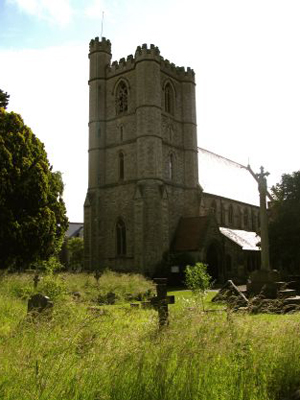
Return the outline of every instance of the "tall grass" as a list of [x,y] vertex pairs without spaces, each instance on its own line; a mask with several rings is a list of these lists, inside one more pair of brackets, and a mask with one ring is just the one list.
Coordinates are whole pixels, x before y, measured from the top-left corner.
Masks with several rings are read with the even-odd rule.
[[0,399],[13,400],[34,400],[38,399],[57,400],[217,400],[280,400],[300,386],[300,315],[255,316],[226,313],[206,313],[181,297],[176,306],[170,306],[170,324],[162,330],[158,329],[156,312],[152,310],[135,310],[126,305],[105,306],[106,313],[96,314],[89,309],[87,302],[73,300],[69,297],[58,297],[54,306],[52,318],[29,319],[26,314],[26,302],[7,289],[7,283],[3,282],[0,291]]

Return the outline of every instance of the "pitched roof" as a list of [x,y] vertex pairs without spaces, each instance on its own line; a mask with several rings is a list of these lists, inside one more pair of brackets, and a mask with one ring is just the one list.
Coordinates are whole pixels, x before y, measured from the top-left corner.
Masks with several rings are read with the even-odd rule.
[[202,148],[198,148],[198,158],[199,182],[205,193],[211,194],[253,205],[259,206],[259,200],[258,183],[247,167],[211,152]]
[[69,238],[73,237],[80,236],[81,231],[83,228],[84,223],[77,223],[69,222],[69,226],[66,232],[66,236]]
[[194,251],[199,249],[200,242],[204,239],[208,225],[209,217],[205,216],[200,217],[184,217],[180,218],[178,226],[175,235],[173,246],[174,250],[179,252],[190,251]]
[[260,249],[258,246],[261,240],[260,236],[255,233],[257,232],[252,232],[241,230],[230,229],[228,228],[220,227],[220,232],[225,236],[242,248],[243,250],[260,251]]

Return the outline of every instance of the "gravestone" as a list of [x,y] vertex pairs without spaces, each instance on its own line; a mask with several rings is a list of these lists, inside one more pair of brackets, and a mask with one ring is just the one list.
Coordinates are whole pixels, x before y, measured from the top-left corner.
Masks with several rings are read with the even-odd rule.
[[132,303],[131,302],[130,307],[133,308],[139,309],[140,305],[141,304],[136,303]]
[[94,277],[97,283],[97,285],[99,284],[99,280],[102,274],[99,270],[98,268],[95,272]]
[[39,293],[32,296],[31,297],[28,301],[28,313],[31,313],[40,314],[46,311],[50,311],[53,307],[53,303],[54,302],[50,301],[49,297],[43,295]]
[[39,273],[35,273],[33,280],[34,288],[35,289],[36,289],[40,280],[40,278]]
[[101,294],[98,295],[97,301],[99,305],[114,305],[117,299],[117,297],[115,293],[113,292],[109,292],[103,295]]
[[212,298],[212,302],[219,302],[226,301],[235,303],[236,305],[243,306],[247,306],[248,304],[248,300],[246,297],[233,282],[232,280],[228,280],[214,297]]
[[150,302],[154,308],[154,309],[158,311],[159,321],[159,326],[162,327],[168,324],[168,304],[174,304],[175,302],[175,296],[167,296],[167,279],[165,278],[155,278],[154,281],[156,284],[157,296],[150,298]]

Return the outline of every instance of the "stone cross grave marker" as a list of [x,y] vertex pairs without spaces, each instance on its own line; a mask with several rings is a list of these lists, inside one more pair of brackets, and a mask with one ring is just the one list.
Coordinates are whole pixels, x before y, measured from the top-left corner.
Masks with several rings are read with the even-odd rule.
[[43,295],[39,293],[30,297],[28,301],[28,313],[32,312],[36,314],[39,314],[45,311],[50,310],[51,310],[53,306],[53,302],[51,301],[50,301],[49,297]]
[[158,311],[159,321],[159,326],[162,327],[167,324],[168,324],[168,304],[174,304],[175,302],[175,296],[167,296],[167,279],[165,278],[155,278],[154,281],[156,284],[157,296],[151,298],[150,301],[151,305],[155,307],[153,308]]
[[266,178],[269,174],[269,172],[265,172],[263,167],[260,167],[261,172],[256,175],[259,184],[258,186],[260,198],[260,215],[261,235],[260,233],[261,239],[261,269],[263,270],[270,271],[271,269],[270,265],[269,252],[268,224],[268,217],[266,205],[267,189],[267,182]]

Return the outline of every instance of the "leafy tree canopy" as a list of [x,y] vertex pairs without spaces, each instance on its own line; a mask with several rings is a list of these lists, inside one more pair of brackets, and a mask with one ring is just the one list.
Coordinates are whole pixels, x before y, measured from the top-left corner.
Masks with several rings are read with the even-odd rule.
[[5,110],[7,106],[9,101],[9,97],[10,97],[7,93],[0,89],[0,107],[3,107]]
[[273,266],[277,267],[281,267],[288,272],[296,273],[300,274],[300,171],[289,174],[282,175],[281,182],[271,188],[274,199],[271,206],[271,215],[269,227],[270,233],[270,252]]
[[40,141],[24,123],[20,115],[6,112],[4,108],[0,108],[0,268],[11,266],[23,267],[40,260],[47,260],[51,256],[59,251],[64,238],[68,223],[65,205],[62,198],[63,188],[62,178],[60,172],[52,172],[52,168],[49,164],[44,146]]

